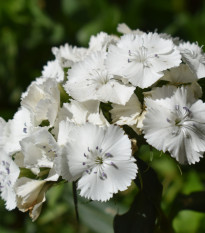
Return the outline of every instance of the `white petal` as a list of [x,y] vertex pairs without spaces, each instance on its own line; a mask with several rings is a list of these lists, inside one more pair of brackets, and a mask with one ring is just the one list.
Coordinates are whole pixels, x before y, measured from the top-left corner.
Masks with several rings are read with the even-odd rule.
[[14,186],[17,179],[19,175],[20,171],[16,164],[13,161],[5,151],[1,150],[0,151],[0,187],[1,195],[2,199],[6,201],[6,208],[9,210],[11,210],[15,208],[16,206],[16,195],[14,190]]
[[47,79],[41,84],[32,83],[27,92],[25,96],[24,94],[21,102],[22,106],[23,106],[31,111],[34,115],[36,122],[36,124],[40,124],[44,120],[49,120],[51,126],[53,125],[59,109],[60,101],[60,93],[58,87],[58,83],[53,79]]
[[64,71],[62,67],[60,65],[58,60],[53,60],[55,61],[49,61],[46,66],[43,67],[42,75],[47,78],[53,78],[58,82],[63,82],[64,78]]

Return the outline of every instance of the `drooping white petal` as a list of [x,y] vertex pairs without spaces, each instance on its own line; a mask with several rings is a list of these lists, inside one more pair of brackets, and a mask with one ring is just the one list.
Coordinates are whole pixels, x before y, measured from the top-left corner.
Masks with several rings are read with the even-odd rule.
[[135,94],[133,94],[128,102],[124,105],[122,105],[112,104],[113,109],[111,110],[110,111],[114,124],[115,123],[119,125],[132,125],[136,124],[138,120],[137,119],[141,112],[141,104]]
[[20,211],[24,212],[29,211],[30,216],[34,222],[37,219],[40,214],[42,205],[45,200],[45,194],[47,190],[49,187],[49,185],[47,185],[45,180],[33,180],[29,178],[23,177],[19,179],[18,178],[15,189],[17,197],[17,207],[18,207]]
[[189,67],[185,64],[181,64],[179,67],[173,68],[168,71],[165,71],[164,76],[160,79],[164,80],[169,81],[174,84],[178,84],[187,83],[193,82],[197,80],[197,78],[196,74],[191,71]]

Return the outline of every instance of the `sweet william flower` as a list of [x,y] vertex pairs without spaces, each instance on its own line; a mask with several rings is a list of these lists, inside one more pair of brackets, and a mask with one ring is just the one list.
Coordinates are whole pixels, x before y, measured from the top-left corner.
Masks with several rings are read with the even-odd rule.
[[181,53],[182,57],[182,59],[190,68],[196,75],[198,79],[205,77],[205,55],[203,52],[202,47],[199,47],[197,43],[195,43],[186,42],[179,44],[179,46],[178,47]]
[[107,62],[108,71],[113,74],[122,76],[125,78],[135,86],[137,86],[141,88],[145,88],[150,86],[160,79],[163,75],[163,71],[168,69],[174,67],[178,66],[181,62],[181,56],[175,45],[173,44],[172,40],[166,39],[161,38],[157,33],[144,33],[140,35],[138,34],[128,34],[121,37],[116,46],[112,45],[109,48]]
[[78,127],[72,132],[72,138],[74,141],[69,146],[67,155],[69,170],[72,176],[72,180],[78,180],[77,186],[80,191],[80,195],[89,199],[101,201],[106,201],[112,197],[114,193],[125,190],[130,185],[132,180],[136,177],[137,170],[137,166],[134,159],[131,154],[131,142],[120,127],[112,125],[109,127],[100,127],[89,124],[85,124],[84,126]]
[[74,64],[68,72],[68,80],[64,86],[66,92],[70,95],[76,100],[81,102],[89,100],[98,100],[106,103],[110,101],[111,102],[124,105],[129,99],[134,91],[135,87],[131,85],[122,83],[121,77],[109,73],[105,64],[106,54],[105,52],[96,52],[87,57],[84,61]]
[[147,98],[146,100],[147,112],[144,119],[143,124],[144,136],[149,144],[160,150],[164,152],[169,151],[172,157],[173,157],[182,164],[186,163],[191,164],[199,161],[202,156],[205,149],[205,120],[204,116],[205,112],[205,104],[200,100],[196,100],[193,95],[189,90],[184,87],[181,87],[176,90],[173,96],[163,99],[155,99]]

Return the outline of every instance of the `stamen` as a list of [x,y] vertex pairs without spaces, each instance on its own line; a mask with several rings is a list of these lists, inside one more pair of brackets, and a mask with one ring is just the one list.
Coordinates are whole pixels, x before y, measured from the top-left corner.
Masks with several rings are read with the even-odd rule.
[[108,153],[107,153],[104,155],[108,158],[112,158],[114,156],[112,154]]
[[27,133],[27,128],[23,128],[23,132],[26,133]]
[[168,123],[171,123],[171,120],[167,118],[168,119],[166,119]]
[[115,163],[111,162],[110,165],[114,167],[115,169],[119,169],[119,168]]
[[6,167],[7,174],[10,174],[10,170],[9,167]]
[[107,178],[107,175],[104,171],[102,174],[103,177]]
[[101,172],[103,173],[99,176],[101,180],[103,180],[107,179],[107,174],[105,172]]
[[92,170],[90,169],[91,170],[86,170],[87,175],[88,174],[91,174]]
[[188,107],[187,108],[186,106],[182,108],[186,111],[187,116],[188,116],[192,113],[191,112]]
[[86,163],[84,162],[81,164],[86,165]]

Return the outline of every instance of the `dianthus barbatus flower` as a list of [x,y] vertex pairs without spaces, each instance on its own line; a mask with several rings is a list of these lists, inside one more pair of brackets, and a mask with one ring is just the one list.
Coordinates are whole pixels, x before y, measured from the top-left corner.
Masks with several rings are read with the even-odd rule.
[[197,43],[184,42],[184,43],[179,44],[179,46],[178,47],[181,53],[183,61],[188,64],[192,71],[197,75],[198,79],[205,77],[205,55],[202,49],[202,47],[199,47]]
[[121,37],[116,46],[110,45],[107,60],[108,71],[113,74],[122,76],[130,81],[134,86],[138,86],[142,88],[149,87],[163,76],[163,71],[170,68],[178,66],[181,62],[181,56],[175,45],[173,44],[172,40],[166,39],[161,38],[157,33],[144,33],[140,35],[138,34],[128,34]]
[[148,143],[153,146],[159,150],[163,150],[163,152],[169,151],[172,157],[176,158],[176,160],[183,164],[188,162],[190,164],[197,162],[201,159],[200,158],[205,150],[205,120],[204,116],[205,112],[205,104],[200,100],[196,100],[190,92],[184,87],[182,87],[177,89],[173,96],[163,99],[157,99],[153,100],[150,98],[146,99],[147,112],[144,119],[143,124],[144,133]]
[[118,104],[124,104],[128,101],[135,89],[132,85],[122,83],[121,77],[113,75],[108,72],[105,64],[106,54],[105,52],[96,52],[87,57],[84,61],[74,64],[68,72],[68,80],[64,87],[67,93],[77,100],[81,102],[89,100],[98,100],[103,102],[107,102],[109,101]]
[[78,127],[72,132],[72,138],[74,141],[68,146],[68,160],[69,170],[72,176],[72,180],[78,180],[78,189],[80,189],[80,195],[93,200],[106,201],[112,197],[114,193],[125,190],[130,185],[132,180],[136,177],[137,170],[137,166],[134,159],[131,154],[131,143],[127,136],[121,128],[113,125],[109,127],[100,127],[89,124],[85,124],[84,126]]

